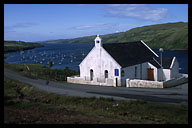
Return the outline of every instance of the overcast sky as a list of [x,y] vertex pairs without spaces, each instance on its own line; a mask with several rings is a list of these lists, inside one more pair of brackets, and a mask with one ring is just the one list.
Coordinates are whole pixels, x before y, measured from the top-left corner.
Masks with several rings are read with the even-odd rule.
[[56,39],[60,39],[73,38],[92,35],[100,35],[118,32],[123,32],[132,28],[148,25],[165,23],[170,22],[188,22],[188,4],[4,4],[4,39],[7,40],[37,41],[42,41]]

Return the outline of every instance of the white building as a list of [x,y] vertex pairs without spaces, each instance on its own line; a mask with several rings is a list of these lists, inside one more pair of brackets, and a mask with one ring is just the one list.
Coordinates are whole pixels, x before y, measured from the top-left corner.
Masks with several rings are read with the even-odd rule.
[[79,65],[80,71],[80,76],[68,77],[67,80],[68,82],[86,84],[100,85],[113,86],[117,87],[118,86],[126,86],[126,79],[132,80],[133,79],[145,80],[156,81],[166,81],[179,76],[179,65],[177,61],[176,57],[170,58],[164,58],[163,56],[162,63],[162,68],[161,66],[160,57],[150,48],[145,44],[142,40],[137,42],[117,43],[111,44],[103,44],[101,39],[98,34],[95,40],[95,45],[92,49]]

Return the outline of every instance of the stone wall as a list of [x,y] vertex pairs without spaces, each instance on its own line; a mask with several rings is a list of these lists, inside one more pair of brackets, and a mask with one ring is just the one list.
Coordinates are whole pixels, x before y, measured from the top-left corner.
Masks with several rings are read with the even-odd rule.
[[149,88],[163,88],[163,82],[154,81],[142,80],[135,80],[137,79],[132,80],[126,79],[126,87],[134,87]]
[[74,77],[67,77],[67,82],[71,83],[84,84],[91,85],[95,85],[110,86],[114,86],[113,81],[110,79],[106,79],[106,82],[105,83],[101,82],[86,80],[85,80],[80,77],[72,76]]
[[[166,81],[162,82],[154,81],[144,80],[132,79],[134,80],[126,79],[126,87],[132,87],[149,88],[165,88],[172,87],[183,84],[187,82],[188,82],[188,75],[184,74],[185,75],[181,75],[181,77],[180,77]],[[80,77],[74,76],[72,77],[67,77],[67,82],[72,83],[85,84],[90,85],[94,85],[109,86],[113,86],[115,87],[114,81],[111,79],[105,79],[107,80],[103,83],[104,82],[93,81],[85,80]]]

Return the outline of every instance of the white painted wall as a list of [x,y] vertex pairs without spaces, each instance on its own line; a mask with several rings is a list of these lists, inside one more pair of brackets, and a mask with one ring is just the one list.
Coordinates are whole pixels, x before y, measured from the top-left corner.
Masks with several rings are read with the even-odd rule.
[[[141,64],[133,65],[133,66],[122,68],[121,71],[124,70],[124,76],[121,76],[121,80],[122,86],[125,86],[126,84],[126,79],[146,79],[146,75],[144,74],[146,74],[146,70],[145,70],[147,66],[147,63],[143,63]],[[135,73],[135,67],[137,67],[136,76]]]
[[170,80],[170,69],[163,69],[163,77],[164,81]]
[[[125,74],[123,78],[123,76],[121,76],[121,82],[124,87],[126,84],[126,79],[130,79],[130,80],[134,79],[147,80],[147,69],[150,68],[154,69],[154,81],[158,81],[158,71],[156,67],[151,64],[147,62],[144,63],[135,65],[129,67],[123,68],[120,70],[124,70]],[[136,74],[137,74],[135,78],[135,67],[137,67],[137,71]]]
[[179,64],[176,58],[174,59],[173,60],[173,64],[171,66],[170,76],[171,78],[175,78],[180,76],[179,71]]
[[163,81],[168,81],[169,80],[180,76],[179,69],[179,64],[176,58],[175,59],[174,58],[170,67],[170,69],[165,69],[161,70],[163,69],[158,69],[158,80],[161,81],[163,76]]
[[117,77],[118,79],[118,85],[121,85],[120,76],[120,71],[121,67],[106,51],[103,47],[100,47],[99,45],[94,47],[80,64],[79,66],[80,68],[80,76],[81,78],[85,78],[90,79],[90,70],[93,69],[93,81],[99,81],[104,82],[105,80],[105,70],[109,71],[108,72],[108,79],[110,79],[114,80],[114,85],[115,87],[115,82],[114,69],[119,69],[119,76]]

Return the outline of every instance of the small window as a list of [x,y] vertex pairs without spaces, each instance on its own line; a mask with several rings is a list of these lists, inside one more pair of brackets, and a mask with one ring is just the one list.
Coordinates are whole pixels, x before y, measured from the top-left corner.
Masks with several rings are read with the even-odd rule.
[[99,41],[97,41],[95,42],[99,43]]
[[135,78],[137,78],[137,67],[135,67]]
[[121,71],[121,76],[124,77],[125,73],[124,74],[124,70]]
[[105,78],[108,78],[108,72],[109,71],[105,70]]

